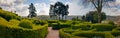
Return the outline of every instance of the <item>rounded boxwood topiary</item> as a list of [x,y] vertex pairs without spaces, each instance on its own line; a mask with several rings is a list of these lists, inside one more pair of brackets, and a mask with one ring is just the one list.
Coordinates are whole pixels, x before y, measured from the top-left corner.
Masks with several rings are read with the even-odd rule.
[[19,24],[19,26],[25,28],[32,29],[32,23],[30,21],[24,20],[25,21],[21,21]]

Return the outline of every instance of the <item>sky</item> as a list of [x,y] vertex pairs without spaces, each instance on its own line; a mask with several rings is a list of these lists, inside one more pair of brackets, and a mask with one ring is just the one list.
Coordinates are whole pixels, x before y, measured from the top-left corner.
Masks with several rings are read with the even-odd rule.
[[[88,6],[84,6],[81,2],[81,0],[0,0],[0,7],[4,8],[3,9],[3,10],[12,11],[12,12],[16,11],[17,14],[21,16],[26,16],[30,13],[29,12],[28,8],[31,3],[33,3],[37,11],[37,13],[36,11],[37,15],[49,15],[50,4],[54,5],[55,3],[59,1],[60,2],[65,3],[63,4],[68,4],[69,5],[69,9],[68,12],[69,10],[69,15],[80,15],[80,16],[84,15],[90,11],[94,11],[95,9],[96,8],[86,5]],[[104,7],[102,11],[106,13],[107,15],[116,16],[120,16],[120,0],[117,0],[113,3],[112,4],[117,6],[115,7],[110,7],[108,8]]]

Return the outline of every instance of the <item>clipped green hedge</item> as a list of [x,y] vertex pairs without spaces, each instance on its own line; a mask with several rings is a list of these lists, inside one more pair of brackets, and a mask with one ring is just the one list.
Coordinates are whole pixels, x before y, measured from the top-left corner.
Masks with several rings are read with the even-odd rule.
[[1,25],[0,26],[0,37],[3,38],[45,38],[47,34],[47,26],[45,26],[41,28],[34,30],[30,29],[26,29],[16,28],[12,28]]
[[73,25],[72,28],[75,29],[87,30],[88,30],[92,29],[91,24],[80,24],[76,25]]
[[63,23],[57,23],[52,26],[53,28],[51,29],[58,30],[60,29],[63,28],[71,27],[71,24]]
[[86,32],[77,32],[73,33],[73,35],[81,37],[86,37],[90,38],[95,37],[100,37],[104,38],[104,33],[100,32],[90,32],[84,31]]
[[20,22],[19,26],[25,28],[32,29],[33,28],[32,25],[33,25],[30,21],[26,20],[24,20]]
[[109,24],[92,24],[92,28],[96,28],[98,32],[99,31],[112,31],[112,29],[116,28],[116,26]]
[[33,24],[39,25],[43,25],[47,24],[47,22],[42,20],[33,20]]
[[61,29],[60,28],[59,33],[60,38],[79,38],[81,37],[71,35],[71,34],[65,32],[63,31],[65,30]]
[[6,19],[8,21],[12,19],[15,19],[20,20],[21,19],[20,16],[19,16],[16,14],[11,12],[5,11],[0,9],[0,17],[2,17]]
[[[48,25],[46,24],[41,26],[37,26],[34,24],[33,23],[32,28],[24,28],[19,26],[19,21],[17,20],[10,20],[10,22],[9,22],[4,19],[0,17],[0,38],[45,38],[48,32]],[[26,23],[25,25],[28,24],[30,23]],[[15,23],[17,24],[12,24]],[[22,25],[22,24],[21,23],[21,25]],[[24,24],[23,23],[23,25],[24,25]]]

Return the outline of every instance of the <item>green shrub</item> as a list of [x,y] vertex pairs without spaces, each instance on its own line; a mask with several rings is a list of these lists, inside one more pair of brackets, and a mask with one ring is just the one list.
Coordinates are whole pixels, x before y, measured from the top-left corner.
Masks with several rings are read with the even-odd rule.
[[58,23],[60,21],[54,20],[49,20],[48,23]]
[[21,19],[18,15],[11,12],[6,11],[2,10],[0,10],[0,17],[2,17],[6,19],[8,21],[12,19],[15,19],[20,20]]
[[82,31],[84,32],[76,32],[71,35],[73,35],[81,37],[86,37],[90,38],[95,37],[100,37],[104,38],[104,33],[100,32],[90,32],[84,31],[86,32]]
[[32,25],[33,25],[30,21],[26,20],[24,20],[20,22],[19,25],[21,27],[25,28],[32,29]]
[[91,26],[91,24],[80,24],[72,26],[73,29],[79,29],[84,30],[88,30],[92,29]]
[[92,24],[92,28],[96,28],[97,31],[113,31],[111,30],[117,26],[114,26],[110,24]]
[[116,24],[112,21],[109,21],[108,24],[114,25]]
[[111,34],[115,36],[120,36],[120,31],[112,31]]
[[105,38],[114,38],[114,37],[110,32],[106,32],[105,34]]
[[43,20],[39,21],[41,20],[34,20],[33,23],[37,25],[43,25],[48,23],[45,21],[41,21]]
[[55,23],[52,25],[52,29],[55,30],[59,30],[60,28],[60,23]]
[[5,27],[7,26],[0,25],[0,38],[45,38],[45,36],[46,36],[48,32],[47,29],[47,25],[44,26],[40,28],[33,30],[34,29],[29,29],[17,28]]
[[72,27],[71,26],[70,24],[62,23],[57,23],[55,24],[54,24],[52,29],[57,30],[61,29],[62,28]]
[[[65,32],[63,31],[65,30],[61,29],[60,28],[59,33],[60,38],[83,38],[81,37],[75,36]],[[70,32],[70,31],[69,30],[69,32]]]

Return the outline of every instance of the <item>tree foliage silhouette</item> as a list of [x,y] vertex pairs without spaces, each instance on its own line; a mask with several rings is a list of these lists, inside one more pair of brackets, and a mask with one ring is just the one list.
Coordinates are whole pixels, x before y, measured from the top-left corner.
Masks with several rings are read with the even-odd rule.
[[32,2],[31,5],[30,4],[28,10],[29,8],[29,15],[28,16],[29,18],[36,17],[38,15],[34,12],[36,12],[36,10]]
[[115,2],[115,0],[83,0],[83,4],[91,4],[96,8],[98,15],[98,19],[99,17],[98,22],[101,23],[101,20],[102,16],[101,18],[102,13],[101,15],[102,9],[103,7],[111,4],[108,3],[111,2]]
[[52,16],[58,16],[60,21],[61,17],[60,19],[61,16],[63,20],[64,16],[67,16],[69,14],[68,10],[69,6],[68,5],[64,5],[64,4],[60,2],[56,2],[55,5],[51,5],[50,7],[50,11],[49,15]]
[[[96,16],[98,15],[97,11],[91,11],[84,16],[82,16],[82,17],[83,20],[88,21],[94,23],[99,23],[98,19],[99,20],[100,19]],[[102,19],[101,17],[101,20],[105,20],[106,19],[106,15],[103,11],[101,14]]]

